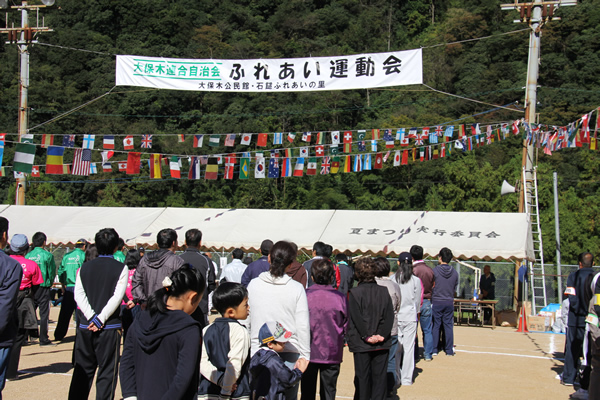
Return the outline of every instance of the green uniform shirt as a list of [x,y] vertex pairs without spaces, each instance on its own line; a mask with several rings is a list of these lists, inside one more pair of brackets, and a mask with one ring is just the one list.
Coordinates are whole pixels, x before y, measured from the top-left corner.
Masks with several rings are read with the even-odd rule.
[[43,278],[44,282],[39,286],[44,287],[51,287],[54,281],[56,274],[56,267],[53,254],[49,252],[40,247],[36,247],[25,256],[25,258],[36,262],[40,268]]
[[123,263],[125,262],[125,254],[121,251],[119,250],[115,252],[113,256],[115,260],[116,260]]
[[58,272],[59,279],[62,284],[68,286],[75,286],[77,270],[81,267],[85,259],[85,252],[79,248],[75,248],[74,250],[65,254],[61,262]]

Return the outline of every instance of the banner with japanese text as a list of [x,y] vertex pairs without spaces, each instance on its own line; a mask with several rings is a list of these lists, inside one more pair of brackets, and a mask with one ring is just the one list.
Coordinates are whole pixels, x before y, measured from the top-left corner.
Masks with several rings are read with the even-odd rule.
[[422,53],[421,49],[403,51],[342,56],[281,59],[233,60],[197,59],[178,59],[122,55],[117,55],[116,74],[116,85],[137,86],[166,89],[200,91],[245,92],[280,92],[359,89],[417,84],[422,84],[423,80]]

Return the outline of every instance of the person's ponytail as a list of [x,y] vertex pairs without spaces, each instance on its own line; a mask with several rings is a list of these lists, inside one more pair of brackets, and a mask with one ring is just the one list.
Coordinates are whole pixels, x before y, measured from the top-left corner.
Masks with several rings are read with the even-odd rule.
[[206,285],[205,280],[202,274],[189,264],[184,264],[181,268],[173,272],[169,277],[165,277],[162,282],[163,287],[154,292],[147,300],[147,310],[153,315],[157,313],[165,313],[167,310],[167,298],[172,296],[176,298],[190,291],[197,292],[201,297]]

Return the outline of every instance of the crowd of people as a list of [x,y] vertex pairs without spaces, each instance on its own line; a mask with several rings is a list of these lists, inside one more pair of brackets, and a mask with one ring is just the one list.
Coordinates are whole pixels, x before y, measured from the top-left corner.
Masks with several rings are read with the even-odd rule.
[[[24,234],[12,235],[7,253],[0,252],[0,398],[5,379],[17,379],[20,350],[29,332],[38,328],[36,308],[40,313],[39,346],[51,346],[64,338],[75,310],[76,333],[72,360],[74,368],[68,399],[87,399],[95,376],[97,399],[113,399],[118,379],[124,399],[284,399],[296,399],[300,387],[302,399],[313,400],[318,393],[323,400],[334,400],[345,345],[353,355],[355,399],[384,399],[394,394],[399,387],[412,385],[415,375],[415,361],[421,356],[417,340],[418,324],[423,332],[423,360],[429,362],[441,352],[454,357],[453,326],[453,306],[459,275],[449,264],[454,256],[449,248],[439,250],[437,267],[431,269],[423,260],[423,248],[417,244],[399,255],[393,269],[386,257],[361,257],[351,262],[344,253],[334,255],[332,246],[319,242],[314,243],[311,260],[299,263],[297,246],[292,242],[263,240],[258,260],[250,262],[240,248],[232,252],[233,261],[217,272],[216,264],[202,250],[202,232],[193,228],[185,233],[185,250],[177,255],[178,237],[174,229],[162,229],[156,237],[157,250],[146,253],[134,248],[124,253],[124,243],[112,227],[98,231],[92,244],[81,238],[56,269],[52,254],[44,250],[46,236],[40,231],[33,236],[31,245]],[[56,275],[64,290],[53,343],[48,336],[48,320],[51,288]],[[493,298],[494,277],[485,270],[483,296]],[[8,244],[8,221],[0,216],[0,248]],[[208,317],[212,309],[221,314],[210,323]],[[562,378],[567,382],[571,371],[566,367]],[[592,365],[598,362],[597,353],[592,353]]]

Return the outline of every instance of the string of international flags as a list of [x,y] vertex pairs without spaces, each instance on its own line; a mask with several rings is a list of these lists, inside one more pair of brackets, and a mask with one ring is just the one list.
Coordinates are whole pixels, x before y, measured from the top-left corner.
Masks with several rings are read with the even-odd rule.
[[[140,138],[140,149],[152,150],[153,134],[124,135],[122,150],[115,148],[115,135],[102,135],[102,149],[95,149],[96,135],[83,134],[81,147],[75,147],[77,135],[64,133],[61,146],[54,145],[54,135],[41,135],[41,143],[36,143],[33,135],[23,135],[19,143],[6,140],[6,134],[0,134],[0,166],[2,162],[5,143],[16,143],[13,167],[14,177],[29,174],[33,177],[41,176],[42,165],[34,165],[37,146],[47,149],[45,174],[88,176],[92,174],[114,172],[113,165],[118,165],[118,171],[131,175],[141,174],[147,162],[150,179],[163,179],[163,165],[168,165],[170,178],[181,179],[184,159],[189,163],[187,179],[218,179],[220,164],[225,166],[222,176],[226,179],[248,179],[254,162],[254,178],[272,178],[362,171],[382,168],[392,155],[393,166],[407,165],[411,161],[426,161],[449,156],[453,150],[466,151],[523,133],[523,138],[548,154],[566,147],[582,147],[585,143],[593,150],[597,150],[597,134],[600,123],[600,106],[566,126],[553,126],[527,123],[520,120],[483,125],[478,124],[440,125],[428,127],[337,131],[253,133],[193,135],[193,148],[202,148],[206,137],[209,148],[234,147],[239,138],[239,145],[256,147],[249,151],[199,155],[163,154],[134,151],[136,138]],[[72,164],[63,163],[66,148],[74,151]],[[92,151],[100,152],[102,160],[100,171],[92,158]],[[0,176],[7,176],[6,167],[0,167]],[[187,141],[184,135],[177,135],[179,143]],[[121,154],[126,154],[126,159],[116,160]],[[592,125],[594,111],[597,116]],[[595,126],[592,136],[590,126]]]

